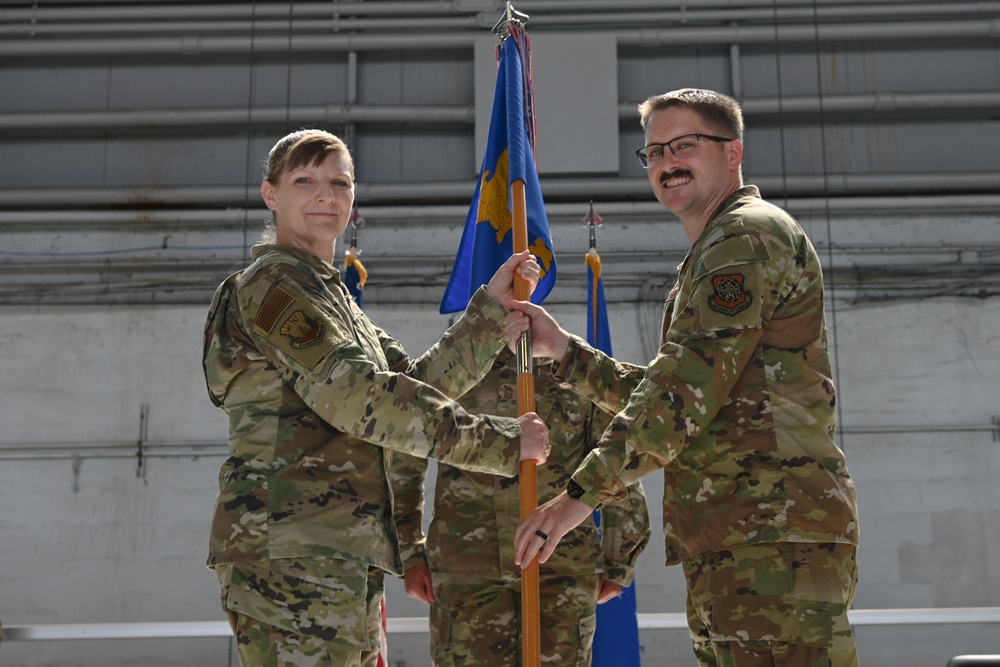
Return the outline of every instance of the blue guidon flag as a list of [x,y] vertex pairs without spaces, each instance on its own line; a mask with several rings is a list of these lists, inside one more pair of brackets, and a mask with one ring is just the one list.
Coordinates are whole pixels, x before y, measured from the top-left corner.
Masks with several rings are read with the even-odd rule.
[[540,304],[550,292],[556,280],[556,263],[533,151],[533,121],[530,82],[530,43],[524,31],[507,38],[501,48],[491,119],[486,150],[453,269],[440,306],[440,313],[451,313],[465,309],[471,297],[480,286],[487,283],[499,266],[513,254],[513,221],[511,184],[519,179],[525,183],[528,247],[542,268],[540,281],[530,300]]
[[[593,644],[592,667],[640,667],[640,652],[635,581],[631,585],[623,589],[620,595],[598,606],[596,629]],[[608,316],[603,287],[601,259],[593,243],[593,227],[591,233],[592,245],[585,257],[588,273],[587,340],[592,346],[612,356],[612,349]],[[591,209],[589,222],[600,224],[601,220]],[[600,511],[595,511],[594,517],[599,529],[601,524]]]

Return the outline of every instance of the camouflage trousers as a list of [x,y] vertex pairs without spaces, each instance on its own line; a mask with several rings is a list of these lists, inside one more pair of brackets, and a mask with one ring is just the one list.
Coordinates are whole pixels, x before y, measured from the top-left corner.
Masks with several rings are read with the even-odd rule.
[[[518,667],[521,663],[521,582],[434,573],[432,577],[436,602],[431,605],[430,615],[432,660],[437,667],[455,667],[467,665],[498,667]],[[590,665],[596,618],[596,601],[599,583],[599,574],[540,576],[540,643],[541,663],[569,667]]]
[[852,630],[846,617],[858,585],[854,545],[827,543],[777,543],[750,546],[707,554],[683,564],[688,589],[687,616],[695,654],[701,667],[858,667],[858,658]]
[[378,657],[383,589],[383,571],[358,562],[323,557],[304,559],[286,559],[247,563],[229,563],[216,566],[223,608],[235,635],[240,662],[243,667],[375,667]]

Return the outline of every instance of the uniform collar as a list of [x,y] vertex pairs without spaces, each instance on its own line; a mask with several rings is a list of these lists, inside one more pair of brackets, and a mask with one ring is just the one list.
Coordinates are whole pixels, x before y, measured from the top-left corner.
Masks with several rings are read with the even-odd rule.
[[693,245],[700,245],[714,232],[720,221],[730,210],[736,207],[739,203],[747,198],[760,198],[760,193],[758,187],[754,185],[744,185],[728,196],[720,205],[716,210],[708,224],[696,243]]
[[278,252],[292,257],[305,264],[315,273],[325,281],[339,276],[339,272],[335,267],[307,251],[286,245],[272,244],[257,244],[251,247],[252,256],[255,260],[270,252]]

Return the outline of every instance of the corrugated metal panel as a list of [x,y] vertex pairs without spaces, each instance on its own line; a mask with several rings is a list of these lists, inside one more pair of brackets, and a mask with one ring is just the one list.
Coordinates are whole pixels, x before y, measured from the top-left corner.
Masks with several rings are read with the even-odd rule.
[[[484,9],[464,3],[365,3],[383,28],[337,31],[314,3],[256,3],[257,14],[238,4],[198,5],[197,16],[182,17],[181,6],[119,2],[72,8],[107,23],[105,38],[100,27],[40,6],[37,22],[53,28],[32,33],[0,10],[0,53],[7,54],[0,75],[0,207],[41,212],[52,208],[142,216],[166,210],[184,212],[235,207],[252,212],[238,235],[255,238],[263,212],[256,199],[262,159],[278,136],[302,126],[318,126],[346,135],[356,158],[361,207],[410,207],[410,216],[380,222],[377,214],[365,236],[403,270],[445,272],[454,248],[422,250],[409,239],[409,229],[428,224],[422,207],[445,204],[461,210],[471,194],[483,141],[476,132],[478,97],[491,98],[495,77],[492,56],[479,68],[473,43],[495,44]],[[550,206],[580,206],[579,219],[590,197],[612,207],[655,204],[633,152],[645,142],[633,107],[648,95],[691,84],[737,93],[745,104],[747,123],[745,173],[771,197],[878,195],[884,203],[919,194],[986,194],[1000,190],[998,103],[1000,64],[996,38],[1000,8],[991,3],[856,3],[843,0],[814,2],[814,23],[798,3],[752,1],[737,9],[707,0],[685,4],[689,12],[648,2],[540,4],[533,29],[543,187]],[[77,276],[109,287],[132,274],[198,280],[219,269],[212,258],[170,252],[147,264],[109,258],[108,270]],[[64,257],[21,259],[0,255],[6,282],[26,272],[49,282],[63,280]],[[67,247],[104,243],[99,218],[82,217],[77,228],[61,231]],[[432,30],[414,28],[421,10],[429,17],[474,18],[480,29],[443,22]],[[612,216],[619,225],[644,225],[670,217],[656,208],[637,216]],[[577,240],[568,218],[558,225],[557,243],[569,248]],[[650,273],[648,264],[625,264],[625,282]],[[291,42],[277,10],[296,13]],[[620,251],[624,255],[657,246],[647,238]],[[133,244],[155,243],[156,229],[145,229]],[[982,240],[988,264],[999,233]],[[177,248],[191,232],[174,229],[170,243]],[[920,266],[915,254],[901,247],[894,255]],[[898,242],[920,245],[927,234],[916,232]],[[889,224],[875,210],[866,223]],[[459,224],[464,216],[454,214],[439,224]],[[586,116],[599,100],[601,118]],[[144,293],[151,299],[165,298],[151,287]],[[559,73],[546,84],[544,71]]]

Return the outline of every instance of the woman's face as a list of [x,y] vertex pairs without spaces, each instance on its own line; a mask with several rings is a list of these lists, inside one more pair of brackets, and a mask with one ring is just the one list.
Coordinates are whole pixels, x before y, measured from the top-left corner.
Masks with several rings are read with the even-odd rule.
[[335,240],[346,230],[354,202],[353,181],[348,163],[343,154],[331,153],[318,165],[309,164],[287,171],[280,176],[277,185],[264,180],[260,189],[264,202],[274,213],[277,243],[303,249],[332,264]]

